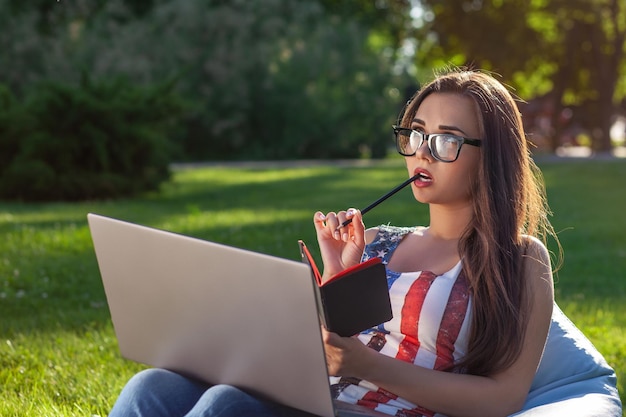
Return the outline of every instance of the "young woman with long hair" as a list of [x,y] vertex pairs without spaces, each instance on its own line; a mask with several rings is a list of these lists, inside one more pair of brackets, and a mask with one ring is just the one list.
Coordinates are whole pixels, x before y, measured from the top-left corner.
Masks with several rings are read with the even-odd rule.
[[[405,156],[409,176],[421,173],[412,188],[416,200],[429,205],[430,223],[427,227],[370,229],[366,233],[358,211],[319,214],[315,221],[327,275],[331,275],[359,261],[366,244],[379,246],[377,239],[394,240],[398,243],[387,249],[388,269],[400,274],[395,283],[403,283],[400,295],[390,288],[390,294],[404,300],[396,304],[393,316],[412,321],[394,328],[390,325],[358,337],[367,345],[375,337],[393,344],[396,358],[409,348],[416,352],[410,360],[398,361],[386,355],[374,355],[356,340],[343,340],[327,333],[329,361],[332,373],[365,379],[374,384],[377,392],[390,392],[392,399],[382,398],[387,404],[398,395],[410,403],[446,414],[470,416],[507,415],[522,408],[541,357],[550,324],[553,302],[552,278],[549,255],[541,240],[553,232],[547,219],[548,211],[539,172],[531,160],[519,112],[509,92],[492,77],[479,72],[461,71],[441,76],[423,88],[408,104],[399,127],[395,128],[398,151]],[[413,366],[422,350],[426,351],[423,366]],[[347,228],[336,230],[339,224],[349,218],[354,219]],[[444,291],[437,281],[452,281]],[[368,398],[374,390],[356,389]],[[443,325],[461,326],[451,333]],[[406,335],[403,326],[418,332]],[[426,347],[421,341],[428,337],[432,343]],[[433,284],[438,295],[432,296]],[[436,310],[435,318],[427,315]],[[426,286],[419,283],[430,279]]]

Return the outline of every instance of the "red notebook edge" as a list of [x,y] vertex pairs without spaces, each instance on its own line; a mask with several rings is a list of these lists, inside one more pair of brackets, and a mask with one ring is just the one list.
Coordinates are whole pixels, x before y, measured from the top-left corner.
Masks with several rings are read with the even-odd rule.
[[322,283],[322,276],[311,254],[303,240],[298,240],[302,253],[306,259],[307,263],[311,266],[318,286],[323,286],[342,277],[367,268],[382,262],[381,258],[375,257],[363,262],[359,263],[344,270],[331,277],[326,283]]

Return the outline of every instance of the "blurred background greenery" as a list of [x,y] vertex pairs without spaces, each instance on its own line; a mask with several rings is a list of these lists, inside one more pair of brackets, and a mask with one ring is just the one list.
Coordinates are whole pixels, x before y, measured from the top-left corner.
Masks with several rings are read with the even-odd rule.
[[0,0],[0,198],[23,200],[75,200],[118,197],[155,189],[169,177],[169,163],[179,161],[346,158],[384,158],[391,143],[390,128],[408,97],[436,71],[452,65],[479,67],[493,72],[519,95],[528,133],[540,152],[556,152],[564,147],[581,145],[594,152],[608,153],[623,142],[626,87],[626,3],[622,0],[247,0]]

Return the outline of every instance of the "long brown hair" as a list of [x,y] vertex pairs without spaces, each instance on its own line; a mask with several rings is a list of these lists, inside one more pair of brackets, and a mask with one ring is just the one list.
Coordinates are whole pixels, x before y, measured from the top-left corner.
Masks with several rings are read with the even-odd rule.
[[549,213],[542,176],[530,155],[520,113],[513,97],[503,85],[490,75],[477,71],[455,69],[439,76],[419,90],[407,105],[400,124],[408,128],[419,106],[428,95],[434,93],[455,93],[471,98],[475,106],[483,141],[480,166],[471,186],[473,210],[472,220],[459,241],[459,253],[463,260],[464,273],[469,282],[472,296],[472,318],[467,355],[457,367],[475,375],[487,375],[510,366],[519,356],[525,334],[531,295],[523,278],[523,261],[527,240],[524,235],[537,237],[545,243],[549,234],[556,237],[547,217]]

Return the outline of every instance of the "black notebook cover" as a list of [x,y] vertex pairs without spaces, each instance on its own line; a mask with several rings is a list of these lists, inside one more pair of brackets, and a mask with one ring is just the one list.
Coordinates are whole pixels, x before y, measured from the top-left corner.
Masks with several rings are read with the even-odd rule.
[[364,330],[388,321],[392,318],[392,313],[387,283],[385,268],[380,258],[374,258],[347,269],[332,277],[325,284],[321,283],[321,275],[311,255],[303,241],[299,241],[302,260],[310,265],[318,305],[322,322],[327,330],[345,337],[352,336]]

